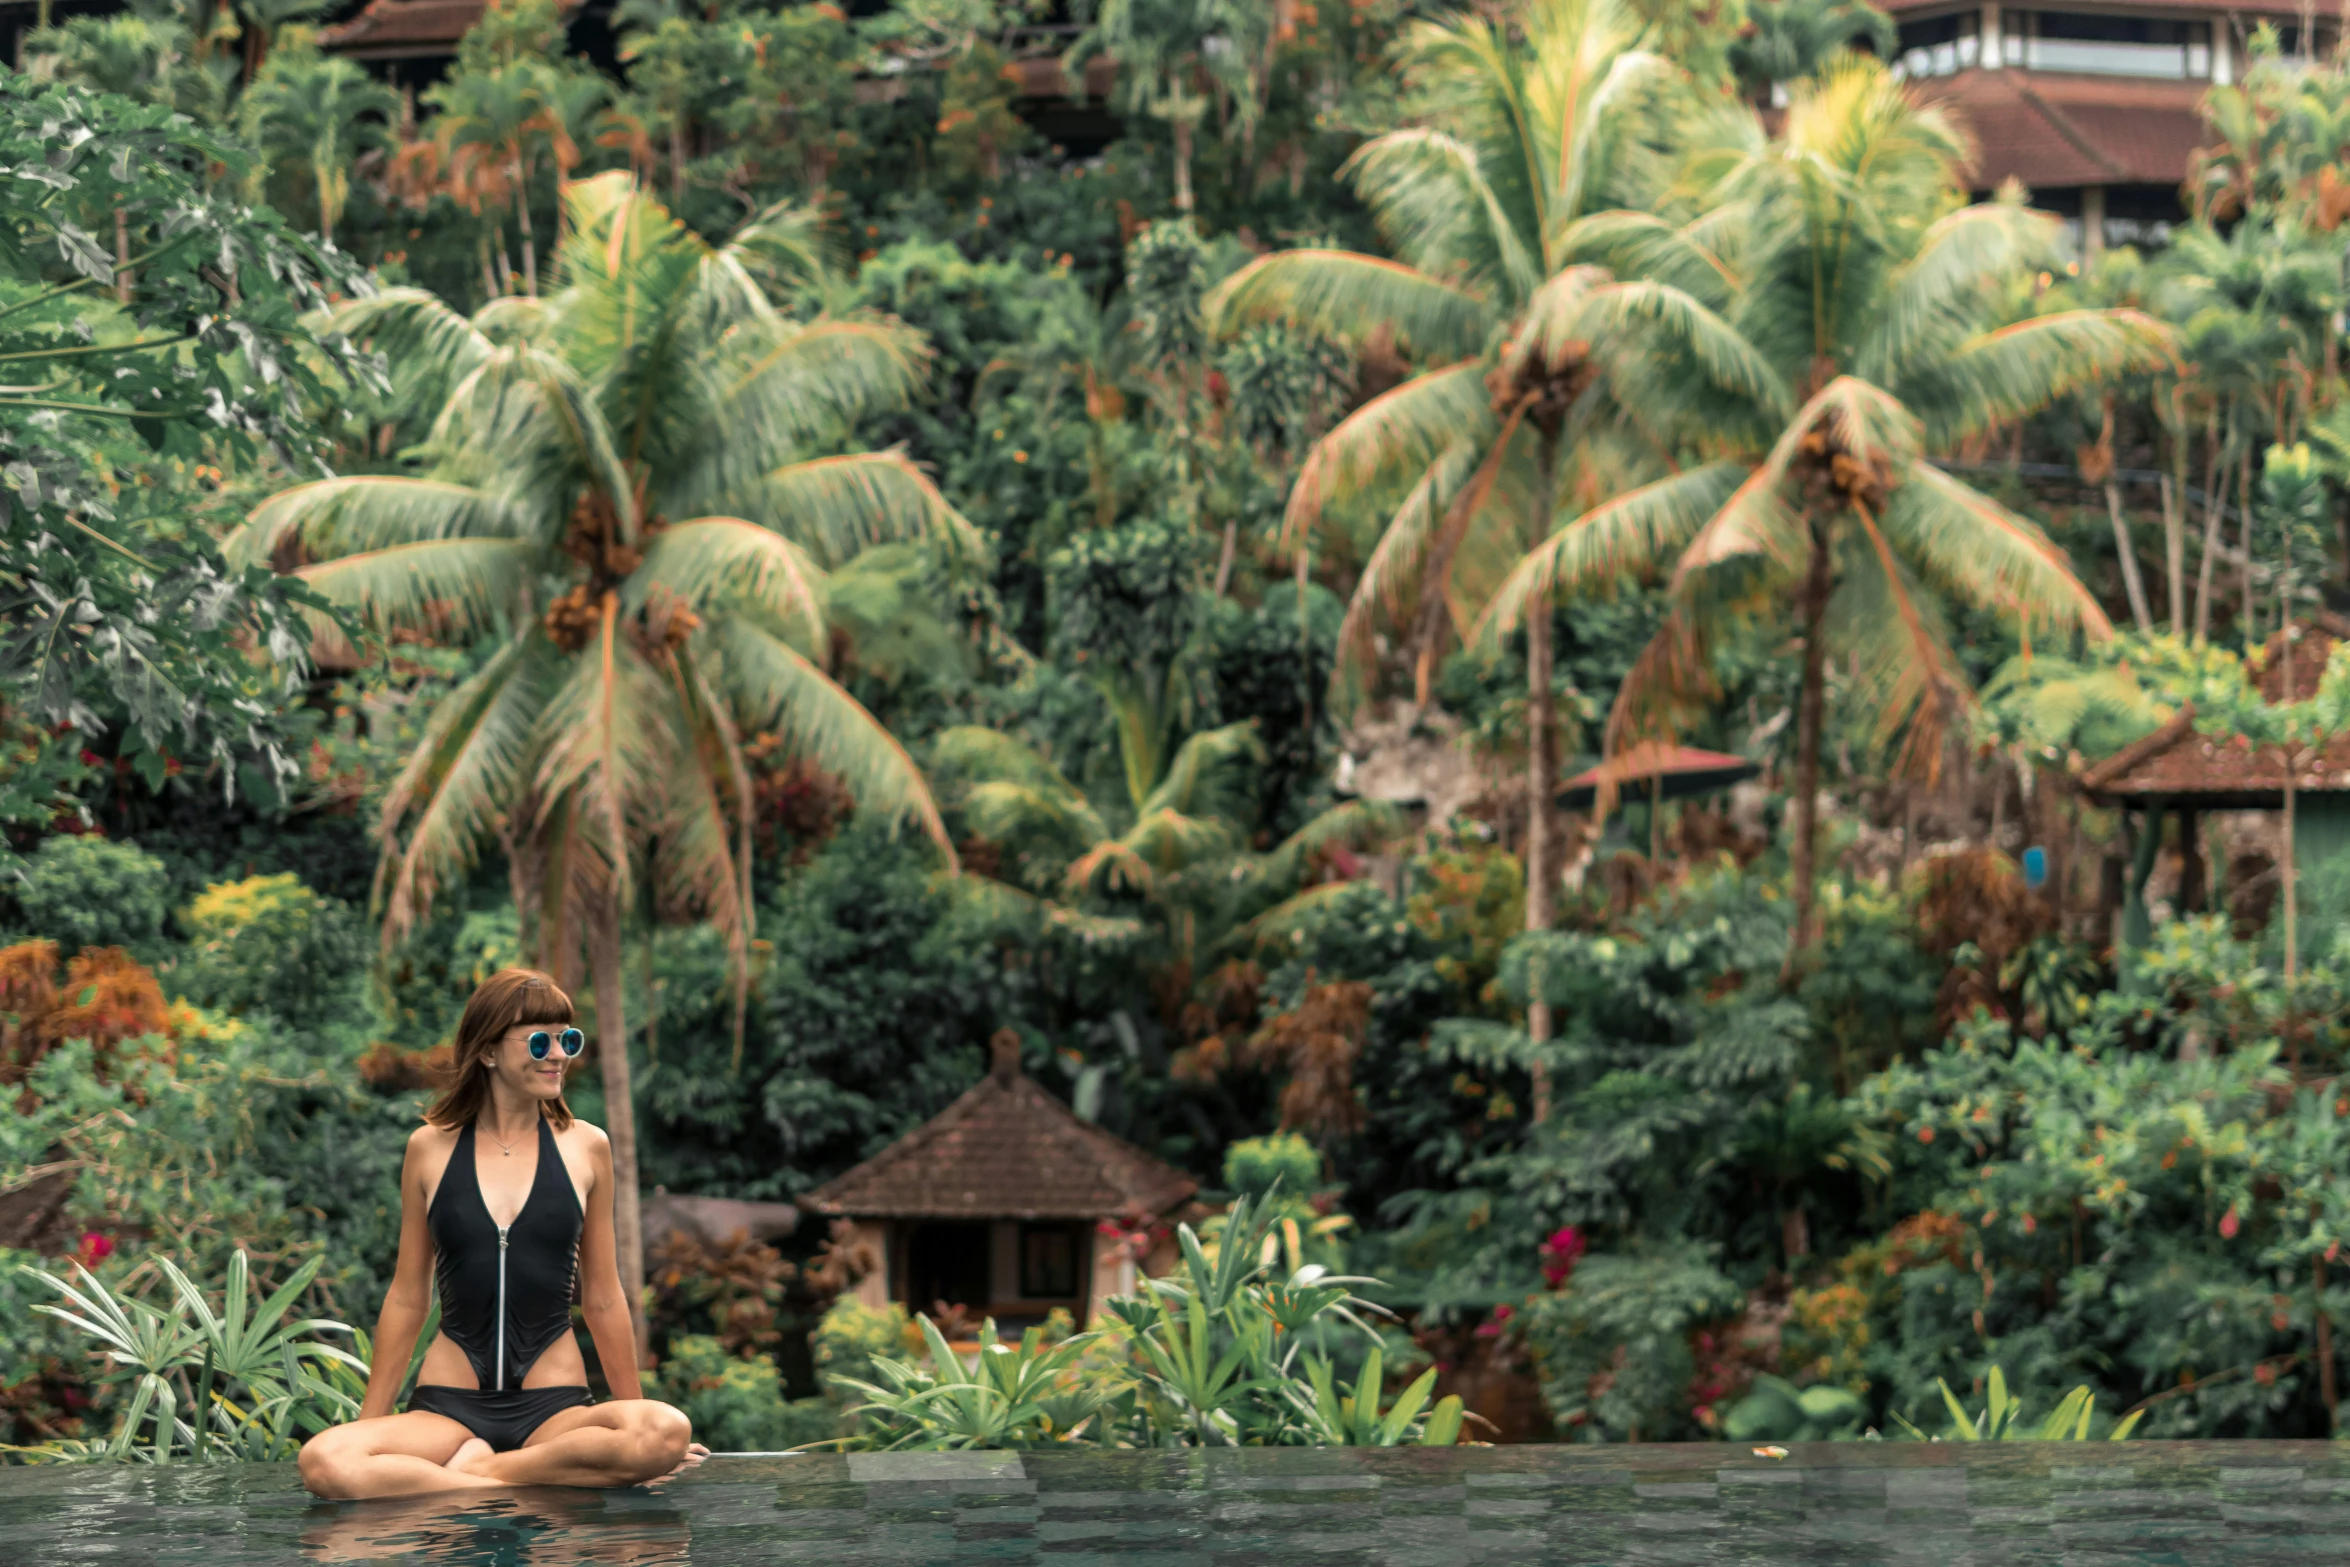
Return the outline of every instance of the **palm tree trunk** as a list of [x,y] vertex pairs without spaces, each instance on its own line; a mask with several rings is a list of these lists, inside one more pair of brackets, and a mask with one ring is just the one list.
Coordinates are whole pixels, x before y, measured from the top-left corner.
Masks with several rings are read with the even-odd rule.
[[2170,475],[2161,480],[2161,487],[2165,540],[2165,560],[2168,614],[2173,635],[2184,638],[2187,630],[2184,557],[2185,533],[2183,475],[2176,484]]
[[2239,453],[2238,505],[2241,516],[2241,594],[2243,606],[2243,623],[2241,634],[2248,653],[2255,644],[2256,627],[2253,573],[2253,510],[2251,494],[2252,480],[2250,442],[2245,442]]
[[2234,417],[2231,412],[2227,442],[2214,452],[2206,471],[2206,509],[2197,589],[2194,638],[2199,643],[2209,638],[2212,597],[2223,513],[2232,472],[2228,459],[2235,440]]
[[130,255],[127,210],[118,206],[113,213],[115,229],[116,265],[114,280],[118,303],[127,306],[131,303],[134,279],[129,265]]
[[1237,517],[1228,519],[1223,530],[1220,555],[1214,582],[1213,597],[1217,599],[1224,597],[1228,587],[1236,556],[1238,524]]
[[[1553,923],[1556,874],[1552,849],[1552,796],[1557,780],[1550,613],[1548,599],[1531,604],[1527,618],[1528,744],[1526,875],[1526,929],[1530,932],[1546,931]],[[1546,432],[1539,438],[1534,537],[1546,534],[1553,501],[1558,439]],[[1529,976],[1533,992],[1527,1010],[1528,1037],[1538,1046],[1552,1038],[1553,1020],[1549,1003],[1542,998],[1543,977],[1537,964]],[[1551,1113],[1552,1085],[1547,1064],[1537,1062],[1533,1069],[1533,1121],[1545,1122]]]
[[534,299],[538,293],[535,254],[535,243],[528,204],[527,169],[519,158],[515,164],[516,174],[515,206],[521,243],[526,295]]
[[2153,622],[2130,531],[2121,502],[2119,485],[2109,477],[2103,487],[2114,533],[2119,561],[2126,591],[2137,627],[2141,633],[2152,635]]
[[1175,202],[1178,213],[1188,218],[1194,211],[1194,198],[1192,180],[1192,127],[1190,121],[1179,114],[1171,120],[1174,143]]
[[617,1260],[641,1356],[650,1347],[643,1313],[644,1267],[631,1073],[627,1051],[620,910],[616,887],[597,904],[589,937],[592,981],[596,1003],[597,1049],[605,1096],[606,1131],[610,1142],[614,1179],[614,1218]]
[[1794,929],[1783,977],[1792,980],[1815,937],[1817,802],[1824,721],[1825,619],[1830,589],[1832,564],[1825,530],[1815,523],[1811,531],[1811,556],[1802,590],[1804,645],[1798,716],[1795,815],[1795,835],[1791,853],[1791,876],[1795,916]]

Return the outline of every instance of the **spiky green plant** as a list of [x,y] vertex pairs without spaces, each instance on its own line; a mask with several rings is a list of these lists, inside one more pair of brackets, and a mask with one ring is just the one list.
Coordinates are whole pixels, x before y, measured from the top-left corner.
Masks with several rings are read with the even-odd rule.
[[[168,1258],[158,1259],[173,1292],[166,1306],[117,1292],[77,1263],[70,1278],[27,1267],[18,1271],[56,1292],[65,1304],[40,1303],[30,1308],[83,1331],[131,1382],[131,1392],[110,1438],[92,1441],[60,1441],[24,1451],[34,1459],[137,1459],[163,1464],[178,1456],[273,1461],[289,1460],[309,1434],[356,1417],[367,1371],[365,1338],[336,1320],[291,1315],[324,1260],[313,1256],[264,1299],[242,1252],[231,1258],[218,1303]],[[352,1334],[361,1355],[327,1342],[320,1334]]]
[[623,1277],[634,1300],[642,1274],[618,933],[642,863],[661,906],[705,915],[726,935],[736,972],[737,1059],[750,929],[751,790],[742,737],[768,731],[844,781],[867,811],[918,824],[954,860],[924,778],[895,738],[824,671],[826,570],[883,541],[926,538],[955,553],[978,549],[969,526],[898,452],[827,454],[860,415],[903,404],[921,379],[924,347],[907,329],[866,319],[789,320],[756,281],[755,268],[803,246],[805,217],[778,212],[716,248],[697,239],[621,174],[568,185],[559,290],[545,300],[499,300],[467,320],[424,291],[393,290],[346,307],[336,325],[385,351],[404,381],[449,387],[415,475],[346,477],[294,487],[261,505],[226,546],[232,560],[279,560],[373,631],[478,645],[487,656],[442,702],[383,804],[377,891],[393,943],[497,841],[505,846],[538,960],[568,971],[585,934],[615,1163]]

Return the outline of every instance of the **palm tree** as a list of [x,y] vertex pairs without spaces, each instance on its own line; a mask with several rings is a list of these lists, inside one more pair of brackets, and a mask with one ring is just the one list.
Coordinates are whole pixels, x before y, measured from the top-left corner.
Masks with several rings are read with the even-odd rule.
[[585,940],[618,1186],[621,1257],[632,1300],[642,1277],[619,938],[642,869],[658,907],[711,918],[730,942],[737,980],[737,1060],[751,924],[751,792],[741,736],[770,731],[843,780],[869,811],[919,825],[954,860],[924,778],[884,728],[824,672],[826,570],[883,540],[929,537],[958,552],[976,548],[969,527],[897,452],[813,456],[866,413],[905,404],[924,369],[920,340],[902,327],[858,319],[787,320],[753,276],[773,255],[800,253],[805,215],[776,211],[717,249],[702,243],[620,173],[566,187],[570,234],[560,252],[561,289],[545,300],[498,299],[467,320],[421,290],[393,290],[345,307],[337,324],[355,340],[374,342],[411,381],[448,386],[421,476],[343,477],[295,487],[262,504],[228,544],[233,560],[299,560],[298,575],[373,629],[476,644],[488,657],[442,702],[383,804],[378,891],[391,944],[496,841],[507,849],[527,941],[545,966],[572,973]]
[[324,57],[305,39],[287,41],[271,52],[239,106],[246,136],[267,157],[256,164],[254,179],[265,180],[272,167],[292,166],[308,171],[316,200],[320,234],[332,238],[348,198],[352,166],[367,151],[393,145],[392,125],[401,107],[399,96],[348,60]]
[[2026,318],[2020,283],[2055,254],[2056,222],[2008,201],[1963,206],[1961,137],[1939,112],[1918,106],[1879,63],[1853,59],[1796,92],[1783,136],[1766,142],[1758,126],[1716,158],[1715,200],[1687,226],[1654,214],[1609,214],[1584,224],[1577,242],[1627,257],[1718,302],[1753,355],[1772,368],[1765,394],[1736,405],[1705,388],[1687,415],[1712,431],[1687,468],[1589,509],[1521,561],[1488,613],[1496,629],[1540,618],[1556,593],[1605,585],[1627,571],[1670,571],[1668,619],[1627,680],[1609,719],[1609,750],[1669,736],[1684,705],[1703,698],[1712,639],[1728,627],[1793,613],[1802,638],[1792,857],[1796,920],[1789,972],[1814,935],[1819,768],[1829,647],[1851,654],[1855,699],[1877,715],[1881,740],[1904,739],[1903,767],[1930,773],[1967,688],[1936,598],[1944,593],[2020,622],[2026,634],[2109,634],[2105,615],[2040,529],[1931,463],[1928,456],[2027,416],[2084,387],[2168,362],[2167,332],[2135,311],[2081,310]]
[[[1470,625],[1517,558],[1549,535],[1562,504],[1577,510],[1658,462],[1659,434],[1632,411],[1653,400],[1655,372],[1630,345],[1661,334],[1682,343],[1699,376],[1742,385],[1760,371],[1733,333],[1681,287],[1658,281],[1618,282],[1599,268],[1577,265],[1568,243],[1577,219],[1641,194],[1657,92],[1671,77],[1664,62],[1633,47],[1640,26],[1620,0],[1528,0],[1504,18],[1473,16],[1414,25],[1399,48],[1402,65],[1425,96],[1426,123],[1366,143],[1344,169],[1401,259],[1307,248],[1260,258],[1221,286],[1208,307],[1220,332],[1277,320],[1359,350],[1376,340],[1434,367],[1361,407],[1313,446],[1289,498],[1283,546],[1301,550],[1329,507],[1407,491],[1365,567],[1342,629],[1338,681],[1359,691],[1375,662],[1374,637],[1382,618],[1413,624],[1416,699],[1424,706],[1447,633]],[[1529,713],[1526,926],[1549,926],[1555,893],[1549,821],[1557,766],[1549,619],[1526,617]],[[1536,1000],[1527,1021],[1537,1043],[1550,1037],[1548,1004]]]
[[1033,903],[1051,925],[1090,942],[1132,938],[1138,929],[1131,919],[1085,911],[1078,905],[1099,898],[1139,897],[1160,916],[1172,961],[1187,975],[1245,918],[1275,918],[1319,851],[1365,848],[1393,832],[1393,811],[1375,802],[1352,802],[1327,810],[1266,853],[1246,847],[1253,804],[1247,771],[1264,757],[1253,719],[1193,733],[1176,749],[1156,786],[1137,804],[1122,831],[1112,828],[1127,802],[1099,806],[1026,742],[998,731],[966,726],[944,730],[934,743],[937,767],[965,782],[958,804],[972,830],[1004,853],[997,878],[970,880],[996,901]]

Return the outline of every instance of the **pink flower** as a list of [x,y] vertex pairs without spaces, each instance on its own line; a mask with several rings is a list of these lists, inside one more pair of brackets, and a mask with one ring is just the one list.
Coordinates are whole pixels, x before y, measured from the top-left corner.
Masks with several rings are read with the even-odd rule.
[[2232,1204],[2219,1223],[2219,1231],[2223,1238],[2232,1239],[2239,1233],[2240,1221],[2237,1208]]
[[95,1232],[87,1232],[80,1237],[77,1257],[85,1268],[93,1268],[114,1252],[115,1244],[108,1236]]
[[1578,1229],[1570,1225],[1558,1230],[1540,1245],[1541,1270],[1548,1286],[1556,1290],[1565,1284],[1586,1249],[1587,1242]]
[[1506,1331],[1506,1326],[1514,1315],[1514,1308],[1505,1304],[1494,1307],[1489,1320],[1475,1329],[1475,1336],[1488,1338],[1497,1337]]

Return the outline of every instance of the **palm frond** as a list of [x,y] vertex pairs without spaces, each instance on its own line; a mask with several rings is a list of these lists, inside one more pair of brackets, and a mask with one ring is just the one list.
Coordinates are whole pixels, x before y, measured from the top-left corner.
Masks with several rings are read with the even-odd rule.
[[1475,149],[1450,133],[1412,126],[1374,138],[1356,150],[1339,172],[1371,209],[1382,233],[1397,253],[1422,271],[1441,276],[1464,270],[1500,303],[1525,300],[1544,279],[1539,235],[1523,232],[1486,176]]
[[353,611],[367,626],[378,631],[411,628],[439,635],[474,630],[514,603],[538,552],[529,541],[500,538],[448,538],[361,552],[302,568],[295,574],[333,603]]
[[789,644],[740,617],[727,617],[710,630],[719,663],[714,682],[731,696],[748,729],[775,729],[795,751],[841,779],[861,806],[888,820],[916,822],[938,847],[951,869],[956,863],[953,847],[923,774],[896,739],[858,701]]
[[536,635],[510,641],[486,665],[445,696],[430,717],[424,735],[385,794],[378,828],[383,844],[375,893],[383,911],[382,941],[390,948],[428,911],[440,888],[462,881],[515,803],[535,750],[538,725],[556,669],[552,646]]
[[755,609],[767,622],[815,650],[825,646],[826,602],[823,572],[799,545],[775,531],[737,517],[703,517],[680,523],[659,532],[649,544],[639,568],[629,579],[625,607],[632,611],[642,607],[657,589],[674,596],[699,613],[721,604]]
[[1905,387],[1911,405],[1928,415],[1937,444],[1951,443],[2042,411],[2063,396],[2109,383],[2134,372],[2181,369],[2170,328],[2137,310],[2090,310],[2063,312],[2019,322],[1971,338],[1911,377],[1912,386]]
[[1333,690],[1350,699],[1367,691],[1378,669],[1378,634],[1383,624],[1399,624],[1412,617],[1425,587],[1425,563],[1456,496],[1479,466],[1479,453],[1465,441],[1439,454],[1413,486],[1384,529],[1362,571],[1340,626],[1332,676]]
[[1880,747],[1906,733],[1897,772],[1930,783],[1938,773],[1950,727],[1967,702],[1968,686],[1934,604],[1912,590],[1905,568],[1865,504],[1852,507],[1867,545],[1839,576],[1830,622],[1841,627],[1859,679],[1852,695],[1859,710],[1875,712],[1875,738]]
[[396,373],[413,384],[424,380],[453,381],[476,367],[495,348],[491,339],[434,293],[423,288],[387,288],[339,305],[329,318],[328,329],[384,355]]
[[1282,547],[1286,553],[1303,548],[1322,511],[1340,497],[1358,494],[1383,481],[1417,476],[1456,443],[1470,443],[1480,452],[1498,425],[1480,365],[1472,362],[1424,373],[1363,404],[1312,447],[1291,492],[1283,524]]
[[1943,591],[2022,621],[2028,629],[2046,628],[2061,633],[2077,629],[2098,640],[2111,635],[2111,623],[2054,543],[2037,527],[1960,480],[1929,465],[1916,462],[1889,500],[1882,527],[1893,548]]
[[1407,813],[1398,805],[1385,801],[1351,800],[1321,812],[1261,858],[1252,867],[1253,876],[1262,887],[1293,888],[1315,856],[1336,848],[1366,851],[1389,842],[1408,828]]
[[605,593],[599,628],[548,703],[545,722],[547,736],[534,783],[543,821],[558,801],[570,801],[577,825],[589,829],[582,841],[595,845],[623,905],[630,901],[632,828],[648,832],[657,823],[665,777],[689,744],[679,732],[664,680],[620,627],[618,594]]
[[1384,333],[1399,351],[1414,358],[1461,359],[1479,352],[1492,326],[1492,308],[1482,300],[1401,263],[1346,251],[1307,248],[1277,252],[1254,260],[1216,288],[1203,308],[1213,331],[1225,336],[1257,323],[1279,322],[1359,350],[1373,337]]
[[1580,218],[1561,232],[1557,250],[1564,265],[1597,262],[1621,277],[1646,279],[1673,287],[1717,310],[1723,309],[1743,284],[1743,277],[1721,256],[1701,241],[1694,226],[1677,224],[1660,214],[1609,209]]
[[426,479],[391,476],[353,476],[314,481],[284,490],[258,505],[222,544],[224,556],[236,566],[273,563],[282,547],[298,538],[313,557],[451,537],[509,536],[521,530],[505,503],[471,486]]
[[1793,404],[1789,389],[1776,367],[1720,315],[1692,295],[1657,281],[1619,283],[1592,290],[1572,314],[1583,339],[1606,342],[1610,358],[1655,354],[1659,334],[1688,353],[1716,386],[1752,402],[1764,417],[1784,418]]
[[836,568],[865,550],[886,543],[925,537],[941,543],[958,561],[978,561],[985,553],[984,539],[900,447],[824,458],[784,465],[763,476],[751,492],[747,509],[810,550],[827,569]]
[[1247,782],[1249,770],[1263,760],[1264,750],[1252,719],[1190,734],[1170,759],[1163,778],[1139,806],[1138,815],[1145,816],[1161,811],[1237,819],[1246,813],[1248,797]]
[[1986,303],[1986,293],[2020,273],[2034,271],[2054,258],[2058,242],[2057,220],[2051,215],[2005,201],[1972,204],[1941,217],[1929,228],[1915,252],[1887,277],[1877,318],[1870,323],[1853,361],[1856,372],[1883,385],[1896,385],[1922,352],[1946,351],[1959,338],[1970,333]]
[[1514,631],[1532,605],[1549,605],[1562,595],[1603,588],[1626,576],[1659,572],[1738,490],[1751,471],[1745,464],[1725,459],[1636,488],[1573,519],[1527,554],[1497,591],[1471,635],[1475,639]]

